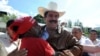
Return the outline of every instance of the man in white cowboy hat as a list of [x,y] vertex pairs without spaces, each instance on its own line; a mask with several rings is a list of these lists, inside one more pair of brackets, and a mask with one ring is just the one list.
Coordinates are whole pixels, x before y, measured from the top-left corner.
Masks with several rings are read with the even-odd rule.
[[56,52],[57,54],[58,52],[60,56],[81,56],[83,50],[81,45],[77,44],[74,38],[69,32],[59,28],[58,25],[58,18],[64,15],[65,12],[61,12],[57,11],[57,4],[54,2],[50,2],[48,9],[43,7],[39,7],[38,10],[39,10],[39,14],[44,17],[44,22],[45,20],[46,25],[42,27],[42,32],[43,34],[42,35],[43,39],[47,40],[49,42]]

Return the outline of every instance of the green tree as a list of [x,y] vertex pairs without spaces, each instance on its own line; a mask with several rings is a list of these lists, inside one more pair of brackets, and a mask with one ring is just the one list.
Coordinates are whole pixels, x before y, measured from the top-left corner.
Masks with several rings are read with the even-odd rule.
[[98,36],[100,39],[100,30],[96,31],[98,32]]
[[84,30],[83,27],[82,21],[81,23],[78,19],[74,24],[74,26],[78,26],[82,28],[82,30]]
[[8,20],[12,19],[16,19],[17,16],[15,14],[11,14],[9,15],[4,15],[2,16],[0,21],[4,22],[5,24]]
[[7,12],[3,11],[0,11],[0,17],[5,16],[3,15],[7,15]]
[[74,24],[74,26],[79,26],[80,25],[80,21],[78,19]]
[[45,23],[43,19],[45,19],[39,14],[38,14],[33,18],[36,19],[37,22],[41,23]]
[[70,20],[68,20],[67,27],[72,28],[72,21]]
[[84,27],[84,32],[85,36],[88,36],[90,31],[92,28],[88,27]]
[[0,21],[2,24],[0,26],[0,31],[2,32],[6,32],[6,28],[5,30],[6,26],[6,22],[11,19],[16,19],[17,16],[13,14],[5,15],[7,14],[1,14],[0,17]]
[[80,26],[84,33],[84,28],[82,22],[79,22],[79,28]]

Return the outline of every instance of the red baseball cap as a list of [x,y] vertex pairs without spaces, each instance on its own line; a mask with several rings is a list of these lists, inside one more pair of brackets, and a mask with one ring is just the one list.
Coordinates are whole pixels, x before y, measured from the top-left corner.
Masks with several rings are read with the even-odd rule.
[[32,16],[28,16],[26,17],[22,17],[15,20],[14,21],[9,27],[12,31],[14,27],[15,26],[19,27],[18,28],[16,32],[14,34],[12,38],[14,41],[18,39],[18,35],[21,34],[23,34],[27,32],[28,30],[32,28],[32,25],[33,27],[36,23],[36,20],[31,17]]

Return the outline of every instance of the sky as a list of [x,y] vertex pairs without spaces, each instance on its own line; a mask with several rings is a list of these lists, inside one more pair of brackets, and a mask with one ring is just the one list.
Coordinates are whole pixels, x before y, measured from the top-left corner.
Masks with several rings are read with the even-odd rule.
[[47,7],[48,3],[51,1],[55,2],[58,4],[58,8],[60,11],[64,11],[66,12],[61,18],[60,16],[60,20],[63,20],[61,21],[68,22],[66,21],[70,20],[74,22],[78,20],[83,23],[83,26],[88,27],[92,27],[92,28],[96,27],[100,27],[100,0],[0,0],[0,10],[7,11],[11,13],[14,13],[22,16],[27,15],[36,16],[34,15],[38,14],[38,9],[37,11],[38,7],[42,6],[43,7]]

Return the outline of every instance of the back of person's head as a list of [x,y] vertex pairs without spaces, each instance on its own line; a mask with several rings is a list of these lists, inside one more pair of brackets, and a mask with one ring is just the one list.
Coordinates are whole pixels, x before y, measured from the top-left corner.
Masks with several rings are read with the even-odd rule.
[[[21,17],[18,19],[14,20],[14,22],[9,26],[9,30],[10,28],[14,33],[12,37],[12,38],[14,41],[18,39],[18,37],[19,35],[21,39],[21,37],[32,37],[35,33],[36,35],[36,30],[38,34],[39,32],[38,31],[40,28],[38,24],[35,19],[34,19],[30,16],[24,16],[26,17]],[[22,36],[20,36],[20,35],[21,35]]]
[[40,37],[41,33],[41,28],[38,24],[37,26],[31,26],[33,27],[26,32],[27,33],[21,34],[20,33],[19,38],[28,37],[38,37],[36,38]]
[[11,20],[8,20],[6,24],[6,28],[10,26],[14,21],[14,19],[9,19]]

